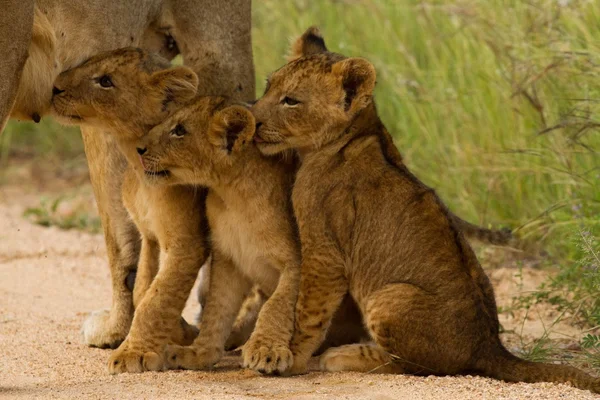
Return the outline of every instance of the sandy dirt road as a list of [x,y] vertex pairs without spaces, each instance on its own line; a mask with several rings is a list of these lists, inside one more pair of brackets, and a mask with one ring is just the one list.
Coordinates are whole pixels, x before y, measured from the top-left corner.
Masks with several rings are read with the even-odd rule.
[[[534,384],[509,384],[479,377],[419,377],[347,373],[326,374],[317,372],[294,378],[263,377],[256,373],[239,369],[239,356],[231,354],[211,372],[174,371],[161,373],[128,374],[109,377],[106,366],[110,350],[90,349],[81,343],[79,329],[88,312],[110,306],[110,282],[102,236],[33,225],[21,216],[28,198],[0,186],[0,399],[300,399],[596,399],[591,393],[566,386],[546,383]],[[197,307],[191,298],[185,316],[191,318]],[[499,271],[500,275],[511,275],[511,272]]]

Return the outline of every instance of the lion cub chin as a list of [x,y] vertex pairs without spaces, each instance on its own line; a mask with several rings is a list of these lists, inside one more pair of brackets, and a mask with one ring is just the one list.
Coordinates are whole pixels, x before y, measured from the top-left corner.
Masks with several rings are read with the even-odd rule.
[[296,165],[294,161],[282,164],[279,160],[262,156],[253,142],[256,121],[249,110],[222,97],[199,97],[191,104],[179,110],[141,139],[138,145],[142,161],[148,171],[162,171],[160,175],[147,176],[146,182],[160,184],[194,184],[209,187],[206,204],[212,244],[212,261],[209,280],[210,286],[201,316],[200,333],[191,347],[169,346],[165,355],[170,368],[201,369],[209,368],[222,357],[224,346],[243,301],[253,286],[257,285],[268,298],[261,310],[251,337],[243,348],[244,366],[266,373],[283,372],[291,366],[292,358],[289,346],[294,326],[294,309],[299,279],[299,249],[295,225],[291,215],[291,189]]
[[372,63],[360,58],[348,58],[327,51],[324,41],[315,28],[307,31],[294,46],[295,59],[271,75],[265,94],[253,107],[261,150],[269,154],[295,148],[303,160],[293,187],[292,201],[301,240],[302,265],[294,334],[290,345],[294,360],[291,373],[303,373],[308,360],[323,338],[333,314],[346,294],[350,293],[358,304],[374,344],[357,344],[329,350],[321,357],[321,368],[332,371],[347,370],[446,375],[474,373],[509,381],[535,382],[540,381],[570,382],[580,388],[600,391],[600,381],[573,367],[524,361],[507,352],[499,338],[499,325],[493,289],[474,253],[437,195],[407,169],[377,114],[372,96],[376,75]]
[[[125,48],[96,55],[82,65],[61,74],[56,81],[52,104],[53,113],[62,121],[102,128],[112,137],[128,161],[128,167],[115,168],[125,174],[121,188],[122,201],[141,235],[141,249],[133,293],[134,316],[131,328],[125,340],[110,357],[108,367],[110,373],[133,372],[164,369],[164,348],[169,343],[189,344],[196,338],[197,329],[188,325],[180,316],[199,271],[209,252],[205,204],[206,190],[187,186],[158,186],[145,184],[145,176],[160,180],[162,172],[145,169],[135,149],[136,140],[196,95],[198,79],[194,72],[185,67],[169,68],[169,63],[157,56],[135,48]],[[101,193],[96,196],[100,200],[119,194],[118,188],[114,188],[116,193]],[[131,247],[140,243],[130,243]],[[119,256],[109,253],[109,257]]]

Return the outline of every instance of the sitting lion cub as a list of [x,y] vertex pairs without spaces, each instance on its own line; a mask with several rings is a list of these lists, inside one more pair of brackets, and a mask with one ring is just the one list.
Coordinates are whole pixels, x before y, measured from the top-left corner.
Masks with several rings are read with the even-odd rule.
[[135,312],[130,332],[125,340],[110,358],[108,368],[113,373],[163,369],[164,347],[170,340],[182,344],[191,344],[198,331],[189,326],[180,316],[200,268],[207,258],[209,251],[205,204],[206,190],[188,186],[149,186],[144,183],[144,179],[159,180],[167,173],[145,168],[134,148],[137,139],[196,95],[198,79],[194,72],[184,67],[169,68],[169,63],[159,57],[134,48],[126,48],[97,55],[80,66],[63,73],[56,80],[52,100],[53,113],[62,121],[105,128],[127,158],[129,166],[123,166],[125,175],[122,187],[102,196],[117,196],[122,193],[123,203],[141,234],[141,250],[133,296]]
[[262,156],[252,141],[255,129],[255,119],[249,110],[222,97],[198,97],[194,103],[179,110],[140,140],[138,151],[146,168],[161,177],[155,181],[165,184],[194,184],[209,187],[206,204],[212,244],[212,261],[210,271],[210,286],[201,315],[200,334],[191,347],[171,346],[167,349],[167,361],[172,368],[200,369],[209,368],[222,357],[224,346],[243,301],[254,284],[268,297],[259,314],[252,336],[243,348],[244,365],[263,372],[283,372],[291,366],[292,359],[289,346],[294,326],[294,311],[299,280],[299,249],[295,224],[291,212],[291,187],[294,179],[295,161],[283,163],[279,160]]
[[302,265],[294,334],[291,345],[294,361],[290,373],[306,372],[307,362],[322,341],[334,312],[348,291],[356,301],[375,345],[355,344],[328,350],[320,359],[324,370],[386,371],[401,373],[446,375],[474,373],[508,381],[536,382],[541,381],[570,382],[577,387],[600,392],[600,381],[573,367],[524,361],[509,353],[499,340],[499,325],[493,290],[474,253],[438,196],[407,169],[377,114],[372,95],[376,80],[374,67],[366,59],[345,57],[327,51],[322,36],[312,27],[301,37],[293,49],[296,58],[270,76],[265,94],[253,107],[257,123],[256,139],[262,152],[269,155],[295,148],[302,162],[293,187],[292,200],[301,240]]

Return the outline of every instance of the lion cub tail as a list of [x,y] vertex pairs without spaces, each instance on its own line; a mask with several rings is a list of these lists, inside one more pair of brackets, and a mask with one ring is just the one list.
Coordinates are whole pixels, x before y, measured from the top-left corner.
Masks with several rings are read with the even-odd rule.
[[479,240],[481,242],[496,245],[507,245],[513,238],[512,231],[508,228],[497,230],[485,228],[479,226],[468,222],[453,214],[450,215],[455,225],[467,238]]
[[500,344],[495,356],[491,359],[485,374],[490,377],[510,382],[525,382],[529,383],[542,382],[570,383],[575,387],[580,389],[589,390],[594,393],[600,393],[600,379],[592,376],[574,367],[563,365],[527,361],[517,357],[512,354]]

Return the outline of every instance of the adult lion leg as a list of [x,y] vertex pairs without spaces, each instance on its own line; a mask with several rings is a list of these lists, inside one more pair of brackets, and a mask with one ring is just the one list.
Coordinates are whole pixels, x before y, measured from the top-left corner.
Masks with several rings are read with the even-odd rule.
[[251,0],[230,0],[226,1],[208,0],[167,0],[163,10],[161,25],[173,27],[171,33],[177,44],[183,57],[184,63],[195,71],[199,78],[199,92],[208,95],[227,95],[247,101],[255,99],[255,80],[252,54],[251,31]]
[[233,323],[248,292],[251,288],[251,283],[241,273],[230,258],[213,249],[211,266],[210,287],[206,301],[206,305],[202,313],[200,325],[200,333],[192,345],[188,347],[176,346],[167,346],[165,354],[167,364],[170,369],[192,369],[196,370],[209,368],[219,361],[224,352],[224,345],[231,331]]
[[139,234],[128,216],[121,199],[120,189],[126,162],[110,136],[100,130],[91,128],[83,128],[82,132],[92,185],[102,221],[112,283],[112,305],[110,310],[103,310],[92,313],[84,323],[82,329],[84,342],[92,347],[109,348],[116,348],[127,336],[133,316],[133,303],[132,288],[128,287],[129,279],[137,268],[140,244]]
[[23,69],[28,56],[28,51],[32,33],[34,9],[34,0],[8,0],[2,2],[2,12],[0,12],[0,49],[3,49],[3,55],[0,61],[0,133],[2,132],[10,114],[16,97]]

